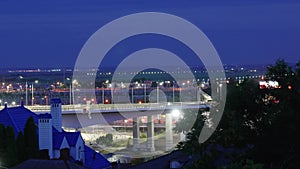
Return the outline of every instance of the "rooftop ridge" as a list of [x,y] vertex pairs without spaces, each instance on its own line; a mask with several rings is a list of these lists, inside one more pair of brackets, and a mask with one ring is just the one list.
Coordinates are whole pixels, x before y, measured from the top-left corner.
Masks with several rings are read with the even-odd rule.
[[18,134],[20,131],[19,127],[17,126],[15,121],[14,120],[14,119],[10,113],[10,112],[7,108],[6,110],[8,115],[13,124],[13,125],[16,130]]

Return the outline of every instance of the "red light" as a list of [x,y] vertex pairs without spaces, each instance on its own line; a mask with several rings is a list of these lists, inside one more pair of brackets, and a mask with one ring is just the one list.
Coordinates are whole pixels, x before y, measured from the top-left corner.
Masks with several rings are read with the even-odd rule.
[[292,86],[290,85],[288,85],[288,90],[291,90],[292,88]]
[[109,100],[107,99],[105,99],[105,103],[108,104],[109,102]]
[[264,85],[260,85],[260,89],[265,89],[265,86]]
[[138,104],[142,104],[142,101],[139,101]]

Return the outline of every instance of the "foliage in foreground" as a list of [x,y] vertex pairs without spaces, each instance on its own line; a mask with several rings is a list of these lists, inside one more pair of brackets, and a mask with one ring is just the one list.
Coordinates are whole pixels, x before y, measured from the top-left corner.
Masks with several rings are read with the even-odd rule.
[[[179,144],[178,148],[194,156],[198,156],[191,168],[224,168],[264,168],[298,168],[300,165],[300,141],[298,136],[300,135],[300,127],[299,123],[300,119],[300,61],[296,64],[295,69],[289,67],[285,61],[278,59],[275,65],[269,65],[266,80],[275,80],[279,82],[280,88],[268,88],[260,89],[257,80],[246,80],[240,84],[232,80],[228,86],[227,102],[221,122],[214,133],[209,140],[200,145],[197,141],[202,128],[205,118],[201,116],[201,112],[198,113],[197,120],[187,136],[189,140]],[[243,153],[238,153],[230,150],[235,150],[244,149]],[[215,149],[211,149],[211,147],[222,147],[223,151],[219,148]],[[246,159],[252,159],[251,161]]]
[[8,167],[10,167],[20,163],[28,159],[33,158],[39,158],[38,142],[36,126],[32,117],[30,117],[26,122],[24,130],[24,134],[21,132],[19,132],[17,137],[15,137],[15,133],[13,128],[9,126],[6,127],[2,124],[0,124],[0,153],[1,165]]

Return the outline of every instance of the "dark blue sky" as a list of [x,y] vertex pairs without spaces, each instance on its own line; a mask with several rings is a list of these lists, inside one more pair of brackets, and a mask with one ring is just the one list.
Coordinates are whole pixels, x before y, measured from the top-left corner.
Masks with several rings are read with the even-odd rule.
[[[138,12],[146,12],[150,11],[170,13],[186,19],[199,27],[209,38],[217,50],[223,63],[228,64],[263,64],[273,63],[278,58],[283,58],[290,63],[294,63],[300,59],[300,2],[294,1],[287,1],[281,2],[278,0],[268,2],[252,1],[229,1],[216,3],[191,1],[183,1],[174,0],[166,2],[162,2],[157,0],[152,1],[134,0],[127,2],[114,0],[100,1],[77,1],[73,0],[61,1],[22,1],[0,0],[0,68],[16,68],[73,67],[79,52],[82,46],[91,35],[101,27],[107,23],[122,16]],[[119,51],[113,53],[121,53],[120,49],[125,50],[132,50],[136,44],[129,40],[127,44],[115,49]],[[147,36],[142,38],[139,42],[144,41],[155,44],[157,40],[147,40]],[[174,46],[174,51],[178,48]]]

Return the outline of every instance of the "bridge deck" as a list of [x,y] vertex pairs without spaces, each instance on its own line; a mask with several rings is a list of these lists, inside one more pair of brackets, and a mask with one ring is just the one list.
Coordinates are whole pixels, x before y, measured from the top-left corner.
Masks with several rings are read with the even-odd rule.
[[[117,112],[138,111],[146,111],[151,110],[153,111],[158,110],[162,110],[167,109],[165,110],[173,109],[204,108],[209,108],[211,104],[212,103],[202,102],[176,102],[172,103],[168,102],[169,103],[153,103],[131,104],[101,104],[81,105],[83,104],[77,105],[62,105],[62,113],[64,114],[85,113],[89,112],[91,113],[95,113],[99,112],[103,113],[108,112]],[[36,105],[34,106],[24,106],[27,108],[36,113],[50,112],[50,106],[48,105]]]

